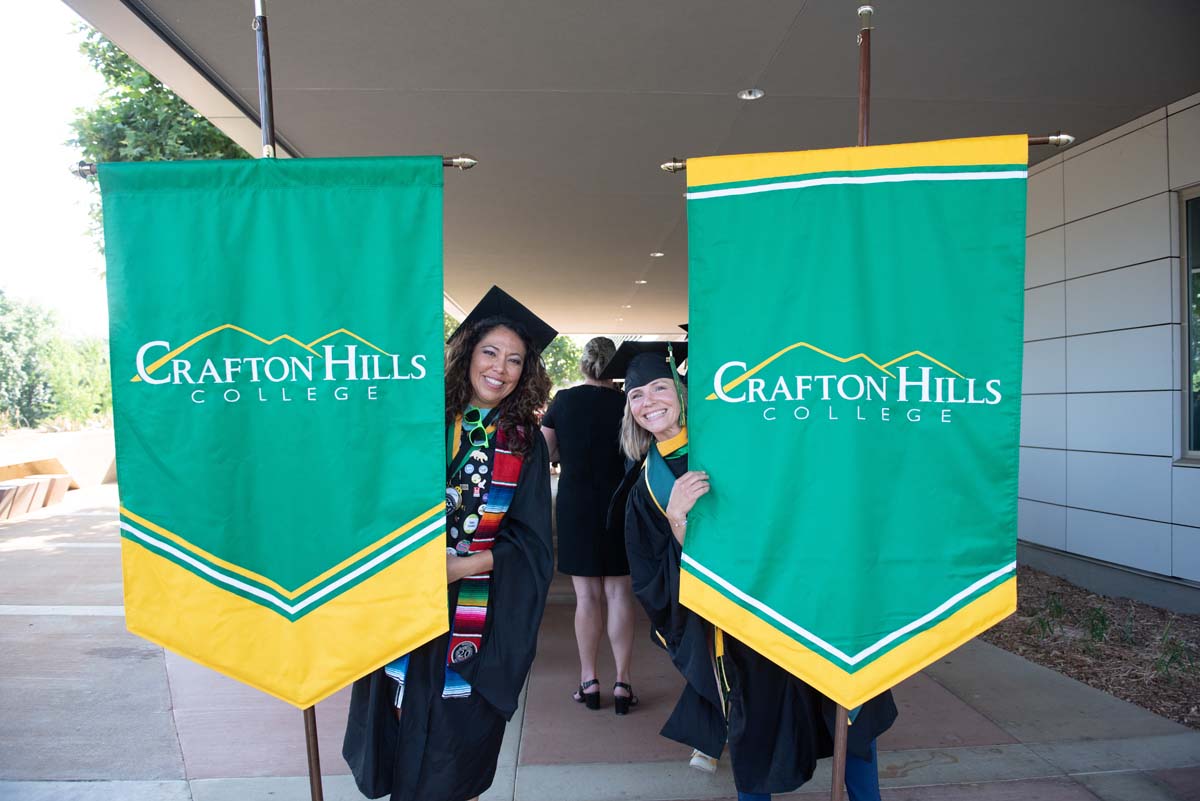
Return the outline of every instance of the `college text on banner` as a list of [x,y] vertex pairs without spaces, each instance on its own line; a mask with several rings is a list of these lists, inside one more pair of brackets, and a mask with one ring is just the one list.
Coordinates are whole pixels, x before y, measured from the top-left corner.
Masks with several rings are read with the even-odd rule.
[[1014,611],[1017,477],[1021,381],[1027,137],[1007,136],[887,146],[688,159],[688,195],[690,326],[689,419],[693,465],[710,473],[713,490],[696,508],[684,555],[681,595],[683,602],[849,709],[886,690]]
[[300,707],[308,707],[366,673],[447,629],[444,560],[442,286],[442,166],[440,157],[101,164],[100,168],[108,270],[112,370],[127,625],[131,631]]

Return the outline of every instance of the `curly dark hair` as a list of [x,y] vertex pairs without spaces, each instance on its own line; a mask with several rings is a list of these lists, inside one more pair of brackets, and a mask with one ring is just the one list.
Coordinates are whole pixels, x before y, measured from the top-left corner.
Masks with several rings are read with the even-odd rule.
[[522,326],[503,317],[491,317],[478,322],[468,330],[456,333],[447,344],[445,354],[445,409],[447,426],[453,425],[457,415],[467,408],[472,397],[472,388],[468,372],[475,348],[483,337],[495,328],[502,326],[512,330],[524,343],[526,352],[521,375],[515,388],[500,404],[497,426],[514,449],[526,456],[532,451],[534,439],[530,434],[538,429],[537,413],[548,401],[551,382],[540,355],[535,348],[529,335]]

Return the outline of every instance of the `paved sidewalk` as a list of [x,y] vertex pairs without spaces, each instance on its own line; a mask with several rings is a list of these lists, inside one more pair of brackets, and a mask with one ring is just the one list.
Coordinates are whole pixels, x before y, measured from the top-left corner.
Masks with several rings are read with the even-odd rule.
[[[0,801],[272,801],[309,799],[301,712],[128,634],[123,627],[115,487],[69,493],[67,504],[0,527]],[[881,742],[880,767],[886,801],[1200,801],[1200,734],[981,642],[972,642],[896,688],[901,718]],[[727,763],[713,777],[686,767],[685,749],[656,735],[678,692],[679,680],[666,658],[639,633],[633,681],[643,703],[624,719],[614,716],[607,684],[602,709],[594,713],[570,701],[569,692],[577,681],[570,586],[560,578],[553,589],[536,660],[520,711],[508,729],[497,778],[484,801],[705,801],[735,797]],[[329,801],[360,801],[339,752],[348,694],[344,690],[318,706],[325,798]],[[828,797],[828,764],[824,765],[796,798]],[[602,684],[612,679],[611,656],[600,670]]]

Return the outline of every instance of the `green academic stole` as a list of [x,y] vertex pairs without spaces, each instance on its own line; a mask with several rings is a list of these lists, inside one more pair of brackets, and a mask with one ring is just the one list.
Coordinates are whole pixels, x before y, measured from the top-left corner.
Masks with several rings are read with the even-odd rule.
[[[664,442],[655,444],[648,453],[644,467],[644,478],[648,492],[659,511],[664,515],[676,478],[667,461],[686,457],[688,453],[687,431],[686,426],[678,435]],[[726,671],[725,659],[726,655],[724,632],[716,626],[708,643],[723,713],[728,719],[729,707],[728,695],[730,686]],[[665,647],[667,642],[660,632],[655,632]]]
[[685,426],[676,436],[660,443],[655,443],[650,449],[645,462],[643,471],[645,484],[652,500],[661,513],[665,516],[667,506],[676,478],[667,461],[673,461],[687,456],[688,450],[687,430]]

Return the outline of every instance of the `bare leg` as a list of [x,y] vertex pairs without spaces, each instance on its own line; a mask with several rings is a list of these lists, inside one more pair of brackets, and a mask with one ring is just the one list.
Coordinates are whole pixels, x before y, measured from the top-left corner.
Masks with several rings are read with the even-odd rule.
[[596,656],[603,629],[604,612],[603,605],[603,584],[601,578],[592,577],[573,576],[572,580],[576,596],[575,627],[580,663],[580,684],[596,678]]
[[[616,682],[630,683],[630,666],[633,648],[635,611],[630,576],[611,576],[603,579],[608,615],[607,630],[616,666]],[[628,691],[618,687],[613,694],[622,696],[629,695]]]

